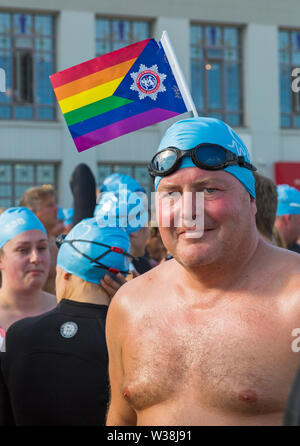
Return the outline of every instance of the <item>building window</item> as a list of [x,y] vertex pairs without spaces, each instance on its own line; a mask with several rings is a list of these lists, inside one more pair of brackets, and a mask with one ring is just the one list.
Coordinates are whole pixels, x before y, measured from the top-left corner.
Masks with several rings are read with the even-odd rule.
[[107,18],[96,18],[96,56],[102,55],[126,46],[133,43],[149,38],[150,34],[150,25],[148,21],[134,20],[111,19]]
[[0,12],[0,67],[5,71],[6,85],[6,91],[0,94],[0,119],[50,120],[54,120],[56,108],[53,91],[50,83],[49,76],[54,73],[54,18],[48,15],[34,14]]
[[281,127],[286,128],[300,128],[300,93],[293,92],[291,87],[293,79],[292,74],[293,69],[300,67],[300,30],[296,31],[286,30],[279,30],[279,44],[280,76],[280,99],[281,121]]
[[4,207],[19,206],[19,200],[27,189],[37,185],[50,184],[56,189],[57,183],[57,167],[55,164],[45,163],[38,164],[34,163],[18,163],[0,162],[0,207]]
[[229,26],[217,26],[192,24],[190,28],[191,64],[191,85],[192,95],[199,115],[215,117],[224,121],[233,126],[238,126],[243,125],[242,102],[241,59],[241,28]]
[[130,176],[134,178],[145,190],[150,200],[151,195],[150,195],[153,190],[153,181],[150,177],[148,171],[148,164],[134,164],[136,165],[128,164],[120,164],[106,163],[102,163],[98,165],[98,186],[99,188],[106,177],[112,173],[122,173]]

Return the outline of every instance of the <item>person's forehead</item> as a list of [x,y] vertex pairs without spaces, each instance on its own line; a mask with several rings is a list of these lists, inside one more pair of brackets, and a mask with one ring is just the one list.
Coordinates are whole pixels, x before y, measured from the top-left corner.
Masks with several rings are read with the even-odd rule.
[[223,170],[214,171],[201,169],[197,167],[186,167],[176,171],[168,176],[162,178],[158,186],[158,191],[164,187],[173,186],[177,186],[192,185],[199,182],[199,183],[208,184],[212,182],[219,183],[223,183],[227,185],[235,184],[237,182],[239,183],[237,179],[227,172]]
[[41,200],[41,205],[45,205],[50,203],[52,203],[50,204],[55,203],[55,197],[51,194],[47,195]]
[[48,239],[45,233],[42,231],[38,229],[32,229],[34,230],[29,230],[21,233],[12,238],[7,244],[13,245],[17,244],[28,243],[35,243],[41,241],[47,241]]

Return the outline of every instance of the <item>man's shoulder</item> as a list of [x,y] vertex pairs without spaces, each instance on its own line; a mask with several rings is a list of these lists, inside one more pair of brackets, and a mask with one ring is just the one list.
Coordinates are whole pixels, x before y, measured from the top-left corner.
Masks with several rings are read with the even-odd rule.
[[300,255],[297,253],[290,250],[269,244],[265,248],[264,254],[268,260],[268,264],[273,265],[280,264],[283,269],[288,269],[292,268],[299,269],[300,267]]
[[165,262],[138,276],[122,285],[113,298],[109,308],[109,312],[115,307],[129,312],[135,306],[140,306],[149,300],[147,299],[153,300],[160,292],[160,291],[169,280],[171,264],[172,260],[168,262]]

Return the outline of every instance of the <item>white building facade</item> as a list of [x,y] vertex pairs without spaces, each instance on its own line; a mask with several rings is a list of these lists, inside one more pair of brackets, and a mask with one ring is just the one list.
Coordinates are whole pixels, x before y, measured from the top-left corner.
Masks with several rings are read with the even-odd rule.
[[243,139],[251,154],[252,161],[262,173],[276,180],[275,163],[281,163],[278,167],[294,172],[288,179],[291,185],[300,187],[300,95],[292,91],[292,70],[300,64],[300,3],[296,0],[274,1],[261,0],[154,0],[150,2],[133,0],[85,0],[52,0],[51,5],[45,0],[0,0],[0,69],[6,73],[6,92],[0,91],[0,206],[18,205],[18,200],[26,188],[36,184],[53,183],[57,189],[59,204],[64,207],[72,207],[72,197],[69,182],[73,169],[80,163],[88,163],[98,183],[111,171],[121,171],[133,176],[150,190],[151,186],[146,167],[155,152],[164,131],[175,120],[169,120],[121,137],[81,153],[77,151],[51,89],[49,75],[93,58],[100,54],[131,43],[134,39],[152,37],[159,40],[163,30],[167,30],[183,72],[190,87],[199,114],[219,117],[232,126]]

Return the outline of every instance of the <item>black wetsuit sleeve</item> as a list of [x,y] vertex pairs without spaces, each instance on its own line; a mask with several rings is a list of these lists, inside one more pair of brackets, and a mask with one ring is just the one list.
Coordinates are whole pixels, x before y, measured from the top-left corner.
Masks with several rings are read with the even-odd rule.
[[284,418],[283,422],[284,426],[300,426],[300,368],[295,379],[288,398],[285,410]]
[[95,178],[90,168],[85,164],[81,162],[74,170],[71,177],[70,181],[70,185],[73,196],[73,200],[74,214],[72,224],[74,226],[82,220],[86,218],[92,218],[93,216],[96,203],[96,183]]
[[11,405],[9,394],[5,381],[2,369],[2,364],[5,359],[5,353],[0,353],[0,426],[15,426],[15,423]]

